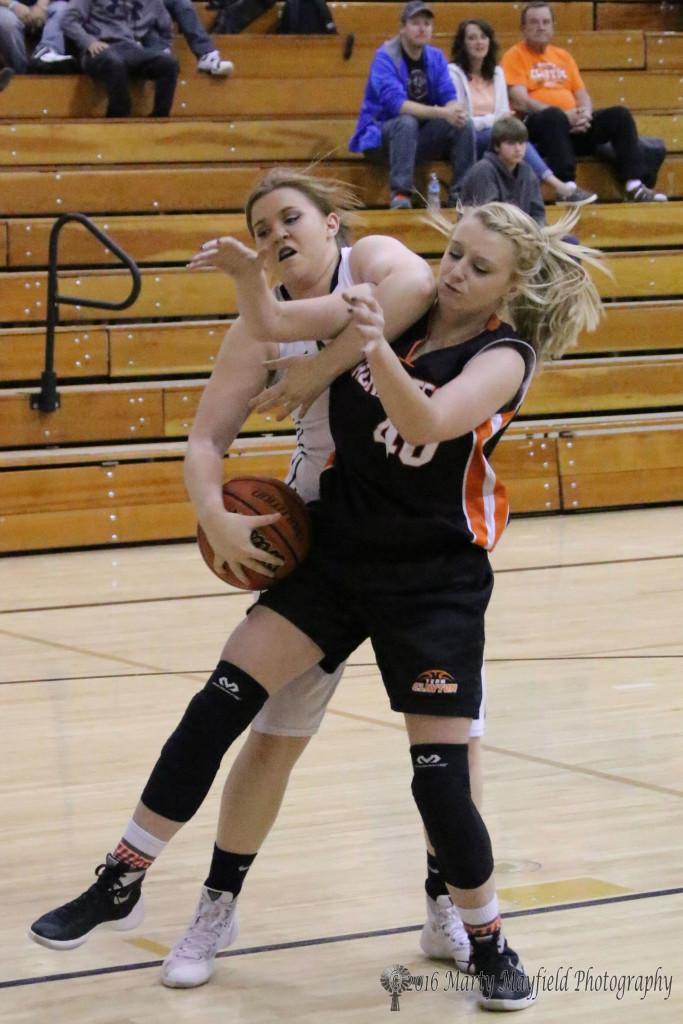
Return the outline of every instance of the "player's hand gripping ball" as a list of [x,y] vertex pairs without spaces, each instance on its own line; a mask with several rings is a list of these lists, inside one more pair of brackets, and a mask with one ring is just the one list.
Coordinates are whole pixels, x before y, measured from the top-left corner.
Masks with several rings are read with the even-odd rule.
[[275,572],[272,577],[244,567],[247,583],[239,579],[225,561],[219,571],[214,564],[214,552],[202,528],[199,524],[197,538],[201,554],[209,568],[225,582],[243,590],[262,590],[270,587],[288,575],[304,560],[310,547],[311,533],[310,517],[305,503],[289,486],[276,478],[247,476],[230,479],[223,485],[223,501],[227,512],[258,516],[279,513],[281,517],[276,523],[252,531],[251,541],[256,548],[282,558],[281,563],[275,557],[272,566]]

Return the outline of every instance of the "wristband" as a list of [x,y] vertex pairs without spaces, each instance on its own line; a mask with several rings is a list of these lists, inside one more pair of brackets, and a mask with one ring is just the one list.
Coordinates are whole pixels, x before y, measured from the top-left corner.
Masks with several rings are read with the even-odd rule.
[[11,1],[8,5],[8,9],[11,10],[18,4],[19,0],[11,0]]

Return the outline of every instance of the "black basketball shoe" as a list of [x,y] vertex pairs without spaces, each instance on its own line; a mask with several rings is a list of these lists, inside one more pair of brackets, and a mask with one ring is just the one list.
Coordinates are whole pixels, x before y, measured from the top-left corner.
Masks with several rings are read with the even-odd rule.
[[512,1011],[526,1008],[534,1003],[536,998],[518,955],[509,946],[499,929],[488,939],[472,942],[471,972],[477,976],[479,983],[477,995],[480,1006],[484,1009],[494,1011]]
[[109,924],[114,930],[130,930],[140,924],[144,916],[144,905],[141,888],[145,872],[140,872],[139,877],[125,886],[120,878],[131,870],[126,865],[118,862],[108,854],[106,863],[96,869],[97,881],[77,898],[41,916],[29,929],[29,937],[38,943],[51,949],[66,950],[75,948],[83,944],[92,930],[98,926]]

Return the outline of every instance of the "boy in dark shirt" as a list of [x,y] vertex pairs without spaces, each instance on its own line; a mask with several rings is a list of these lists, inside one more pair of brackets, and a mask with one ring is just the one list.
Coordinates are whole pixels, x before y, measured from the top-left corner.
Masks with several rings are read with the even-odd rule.
[[528,132],[523,122],[510,115],[503,115],[494,122],[491,139],[491,148],[468,172],[462,184],[461,201],[466,206],[480,205],[492,201],[501,201],[516,205],[541,225],[546,223],[545,208],[538,179],[528,164],[524,163]]

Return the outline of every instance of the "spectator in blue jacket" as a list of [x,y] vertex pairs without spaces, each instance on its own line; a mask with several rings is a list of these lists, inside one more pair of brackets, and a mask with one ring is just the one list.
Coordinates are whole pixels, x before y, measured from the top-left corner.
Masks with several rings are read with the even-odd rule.
[[459,101],[447,67],[447,62],[441,51],[429,44],[432,36],[434,15],[430,7],[421,0],[409,0],[402,9],[400,34],[379,48],[373,59],[356,129],[349,145],[350,151],[359,152],[374,162],[390,163],[391,209],[411,208],[415,163],[445,158],[451,162],[452,176],[448,205],[455,205],[462,179],[475,160],[475,139],[473,126],[465,104]]

